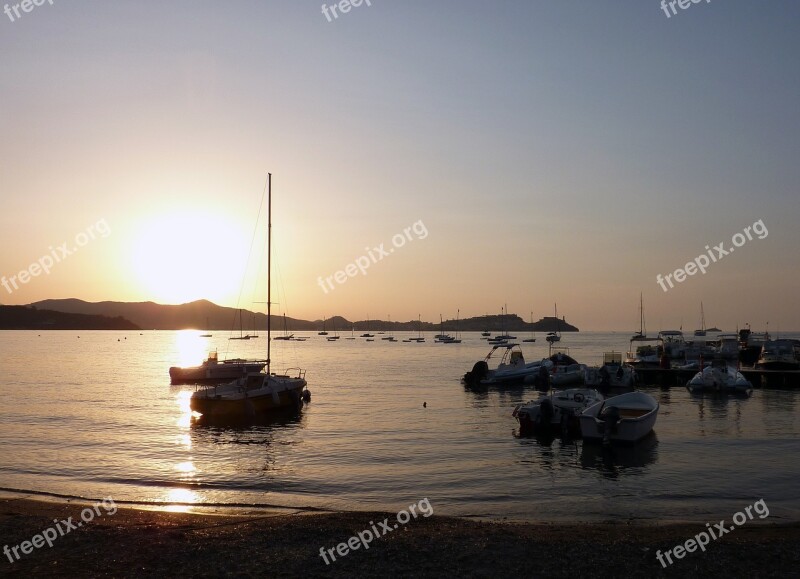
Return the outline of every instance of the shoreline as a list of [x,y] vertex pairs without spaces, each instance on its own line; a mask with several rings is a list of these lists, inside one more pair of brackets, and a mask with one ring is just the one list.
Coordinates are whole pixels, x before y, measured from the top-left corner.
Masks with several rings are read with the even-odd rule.
[[[672,549],[706,529],[706,522],[530,523],[469,520],[435,515],[415,518],[360,549],[325,564],[319,550],[332,549],[370,527],[372,521],[395,520],[396,512],[311,512],[294,509],[248,514],[167,512],[115,505],[114,514],[96,508],[96,518],[25,555],[12,563],[3,555],[0,574],[97,577],[158,576],[303,576],[344,577],[384,574],[391,576],[526,576],[569,577],[588,575],[597,577],[630,576],[718,576],[785,577],[797,572],[800,561],[800,522],[779,523],[752,520],[708,545],[705,552],[690,553],[665,568],[656,560],[656,552]],[[17,546],[61,521],[80,521],[83,506],[92,501],[46,500],[1,496],[0,529],[4,545]]]

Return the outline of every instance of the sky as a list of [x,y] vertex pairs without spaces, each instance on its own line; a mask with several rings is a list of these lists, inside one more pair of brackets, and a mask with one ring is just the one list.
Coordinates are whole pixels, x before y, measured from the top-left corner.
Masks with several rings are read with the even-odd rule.
[[[264,190],[268,172],[273,174],[273,311],[308,320],[339,315],[352,319],[428,320],[496,314],[503,306],[527,319],[558,313],[583,330],[638,330],[641,293],[648,330],[699,327],[701,301],[709,327],[799,330],[800,171],[800,3],[790,2],[711,1],[663,10],[659,0],[575,1],[372,1],[326,17],[319,1],[52,1],[25,12],[0,14],[0,284],[0,304],[26,304],[50,298],[181,303],[204,298],[226,306],[266,309]],[[704,264],[709,250],[716,260],[678,282],[687,263]]]

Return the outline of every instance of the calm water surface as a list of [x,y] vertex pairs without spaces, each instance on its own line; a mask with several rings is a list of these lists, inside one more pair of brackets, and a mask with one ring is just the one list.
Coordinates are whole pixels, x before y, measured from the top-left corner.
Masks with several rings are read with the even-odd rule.
[[[514,405],[539,396],[530,388],[491,389],[480,394],[464,389],[458,378],[489,350],[477,334],[465,334],[461,345],[349,341],[329,342],[313,334],[308,342],[273,342],[273,370],[304,366],[313,399],[300,418],[285,424],[236,429],[191,426],[187,398],[193,387],[169,385],[168,366],[201,363],[209,349],[218,349],[221,357],[265,357],[266,338],[230,343],[222,332],[207,340],[187,332],[0,332],[2,410],[0,414],[0,487],[93,498],[109,496],[120,502],[279,505],[354,510],[396,510],[427,496],[438,514],[526,520],[603,520],[607,519],[714,520],[729,516],[762,497],[775,517],[800,521],[797,482],[800,478],[800,391],[757,389],[750,399],[693,397],[684,388],[644,388],[662,404],[654,435],[635,448],[605,452],[594,446],[557,440],[550,444],[515,436]],[[596,365],[606,350],[626,351],[628,334],[582,333],[564,336],[563,344],[578,361]],[[546,343],[522,344],[528,361],[546,356]]]

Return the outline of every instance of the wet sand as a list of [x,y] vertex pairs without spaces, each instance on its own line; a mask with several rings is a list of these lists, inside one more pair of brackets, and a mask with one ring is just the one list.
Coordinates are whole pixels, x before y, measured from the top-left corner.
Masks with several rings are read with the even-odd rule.
[[[656,550],[667,551],[704,530],[706,521],[693,524],[644,524],[640,523],[560,524],[485,522],[437,516],[417,518],[375,540],[366,551],[362,547],[326,565],[320,554],[320,548],[333,548],[385,518],[395,523],[397,513],[313,513],[279,511],[254,515],[214,515],[164,512],[120,507],[113,516],[100,509],[94,520],[23,556],[12,564],[5,554],[0,562],[0,576],[37,577],[67,576],[88,577],[449,577],[740,577],[800,577],[800,523],[780,524],[751,521],[708,546],[706,552],[695,551],[663,570],[656,558]],[[87,504],[74,501],[44,502],[21,498],[4,498],[0,500],[0,545],[16,546],[69,517],[76,523]]]

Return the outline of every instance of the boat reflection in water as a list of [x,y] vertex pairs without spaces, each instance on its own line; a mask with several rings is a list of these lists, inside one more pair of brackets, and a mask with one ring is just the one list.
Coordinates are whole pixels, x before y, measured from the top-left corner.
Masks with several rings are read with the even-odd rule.
[[580,455],[580,462],[583,469],[590,470],[597,469],[605,478],[616,479],[624,475],[642,475],[648,467],[656,463],[658,456],[658,440],[655,432],[651,432],[634,445],[615,446],[609,445],[583,444]]

